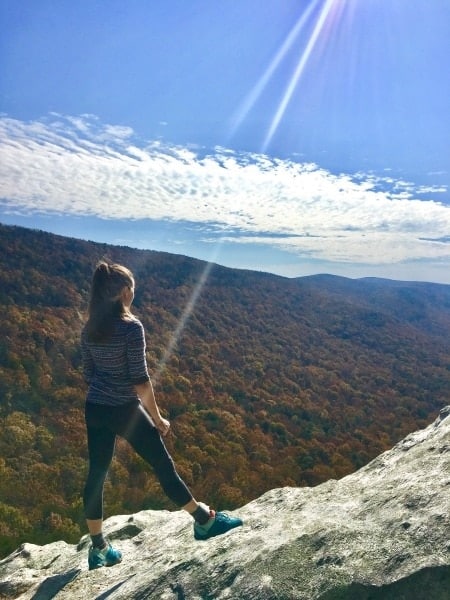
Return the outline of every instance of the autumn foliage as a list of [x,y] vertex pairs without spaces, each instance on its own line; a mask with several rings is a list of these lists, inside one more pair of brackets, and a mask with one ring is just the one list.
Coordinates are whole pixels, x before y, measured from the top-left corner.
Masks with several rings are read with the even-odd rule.
[[[291,280],[267,274],[229,269],[180,256],[74,240],[37,231],[0,225],[0,303],[3,315],[0,342],[0,555],[5,555],[24,540],[42,543],[60,538],[74,543],[85,532],[80,498],[87,467],[83,409],[86,388],[80,370],[79,334],[84,320],[91,275],[96,261],[105,257],[128,265],[137,278],[135,311],[146,327],[149,365],[160,406],[171,421],[172,433],[167,441],[180,472],[198,497],[219,508],[235,508],[275,487],[313,485],[351,473],[410,432],[427,424],[447,401],[450,387],[450,290],[449,286],[368,279],[355,281],[326,275]],[[146,508],[172,508],[146,464],[120,439],[105,493],[106,514],[134,512]]]

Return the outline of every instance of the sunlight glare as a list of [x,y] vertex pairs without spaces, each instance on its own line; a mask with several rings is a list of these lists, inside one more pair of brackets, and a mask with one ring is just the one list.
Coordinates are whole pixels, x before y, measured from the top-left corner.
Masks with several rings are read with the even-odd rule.
[[171,356],[180,338],[188,320],[195,307],[196,303],[207,280],[214,263],[213,261],[208,261],[205,266],[198,282],[195,286],[179,320],[176,328],[172,334],[163,356],[159,362],[157,368],[155,375],[152,379],[156,382],[164,371],[165,367]]
[[294,26],[264,73],[248,95],[240,109],[236,113],[233,119],[233,123],[231,133],[232,136],[244,120],[264,90],[273,74],[293,44],[312,13],[321,0],[314,0],[310,5],[307,10],[303,13]]
[[280,104],[276,112],[262,146],[262,150],[265,151],[270,143],[277,128],[284,114],[291,97],[297,86],[300,78],[311,54],[327,20],[335,0],[326,0],[321,10],[313,31],[303,52],[300,57],[297,67],[290,81]]

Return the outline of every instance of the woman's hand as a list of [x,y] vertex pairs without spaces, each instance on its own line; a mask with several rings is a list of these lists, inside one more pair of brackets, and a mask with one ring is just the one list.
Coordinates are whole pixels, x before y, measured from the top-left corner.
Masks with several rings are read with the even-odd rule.
[[168,420],[161,417],[155,424],[158,430],[163,437],[169,432],[170,427],[170,423]]
[[170,422],[161,416],[158,406],[155,399],[153,388],[151,381],[147,381],[146,383],[140,384],[134,386],[144,408],[148,413],[152,419],[156,427],[162,436],[165,436],[168,432],[170,428]]

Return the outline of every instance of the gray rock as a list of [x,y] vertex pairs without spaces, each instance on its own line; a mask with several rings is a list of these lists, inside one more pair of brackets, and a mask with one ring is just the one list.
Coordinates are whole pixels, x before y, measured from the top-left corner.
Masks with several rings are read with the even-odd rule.
[[450,406],[430,426],[411,435],[358,471],[338,481],[332,480],[314,488],[276,488],[236,511],[246,522],[243,527],[206,542],[193,540],[191,518],[183,512],[143,511],[131,516],[116,516],[106,520],[105,529],[110,538],[125,554],[121,565],[88,572],[86,559],[88,540],[86,535],[76,547],[61,541],[43,546],[25,544],[0,563],[0,599],[71,600],[77,599],[94,600],[229,600],[316,600],[407,600],[450,600]]

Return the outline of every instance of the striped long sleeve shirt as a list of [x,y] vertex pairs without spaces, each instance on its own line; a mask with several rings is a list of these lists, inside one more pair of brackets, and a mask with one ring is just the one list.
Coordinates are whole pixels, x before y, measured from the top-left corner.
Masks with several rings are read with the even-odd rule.
[[84,377],[89,386],[86,400],[91,403],[115,406],[127,403],[138,398],[133,386],[149,381],[149,377],[145,355],[146,348],[144,330],[140,321],[136,319],[126,320],[118,318],[115,322],[113,333],[106,343],[95,343],[88,341],[85,329],[83,329],[81,336],[81,347]]

